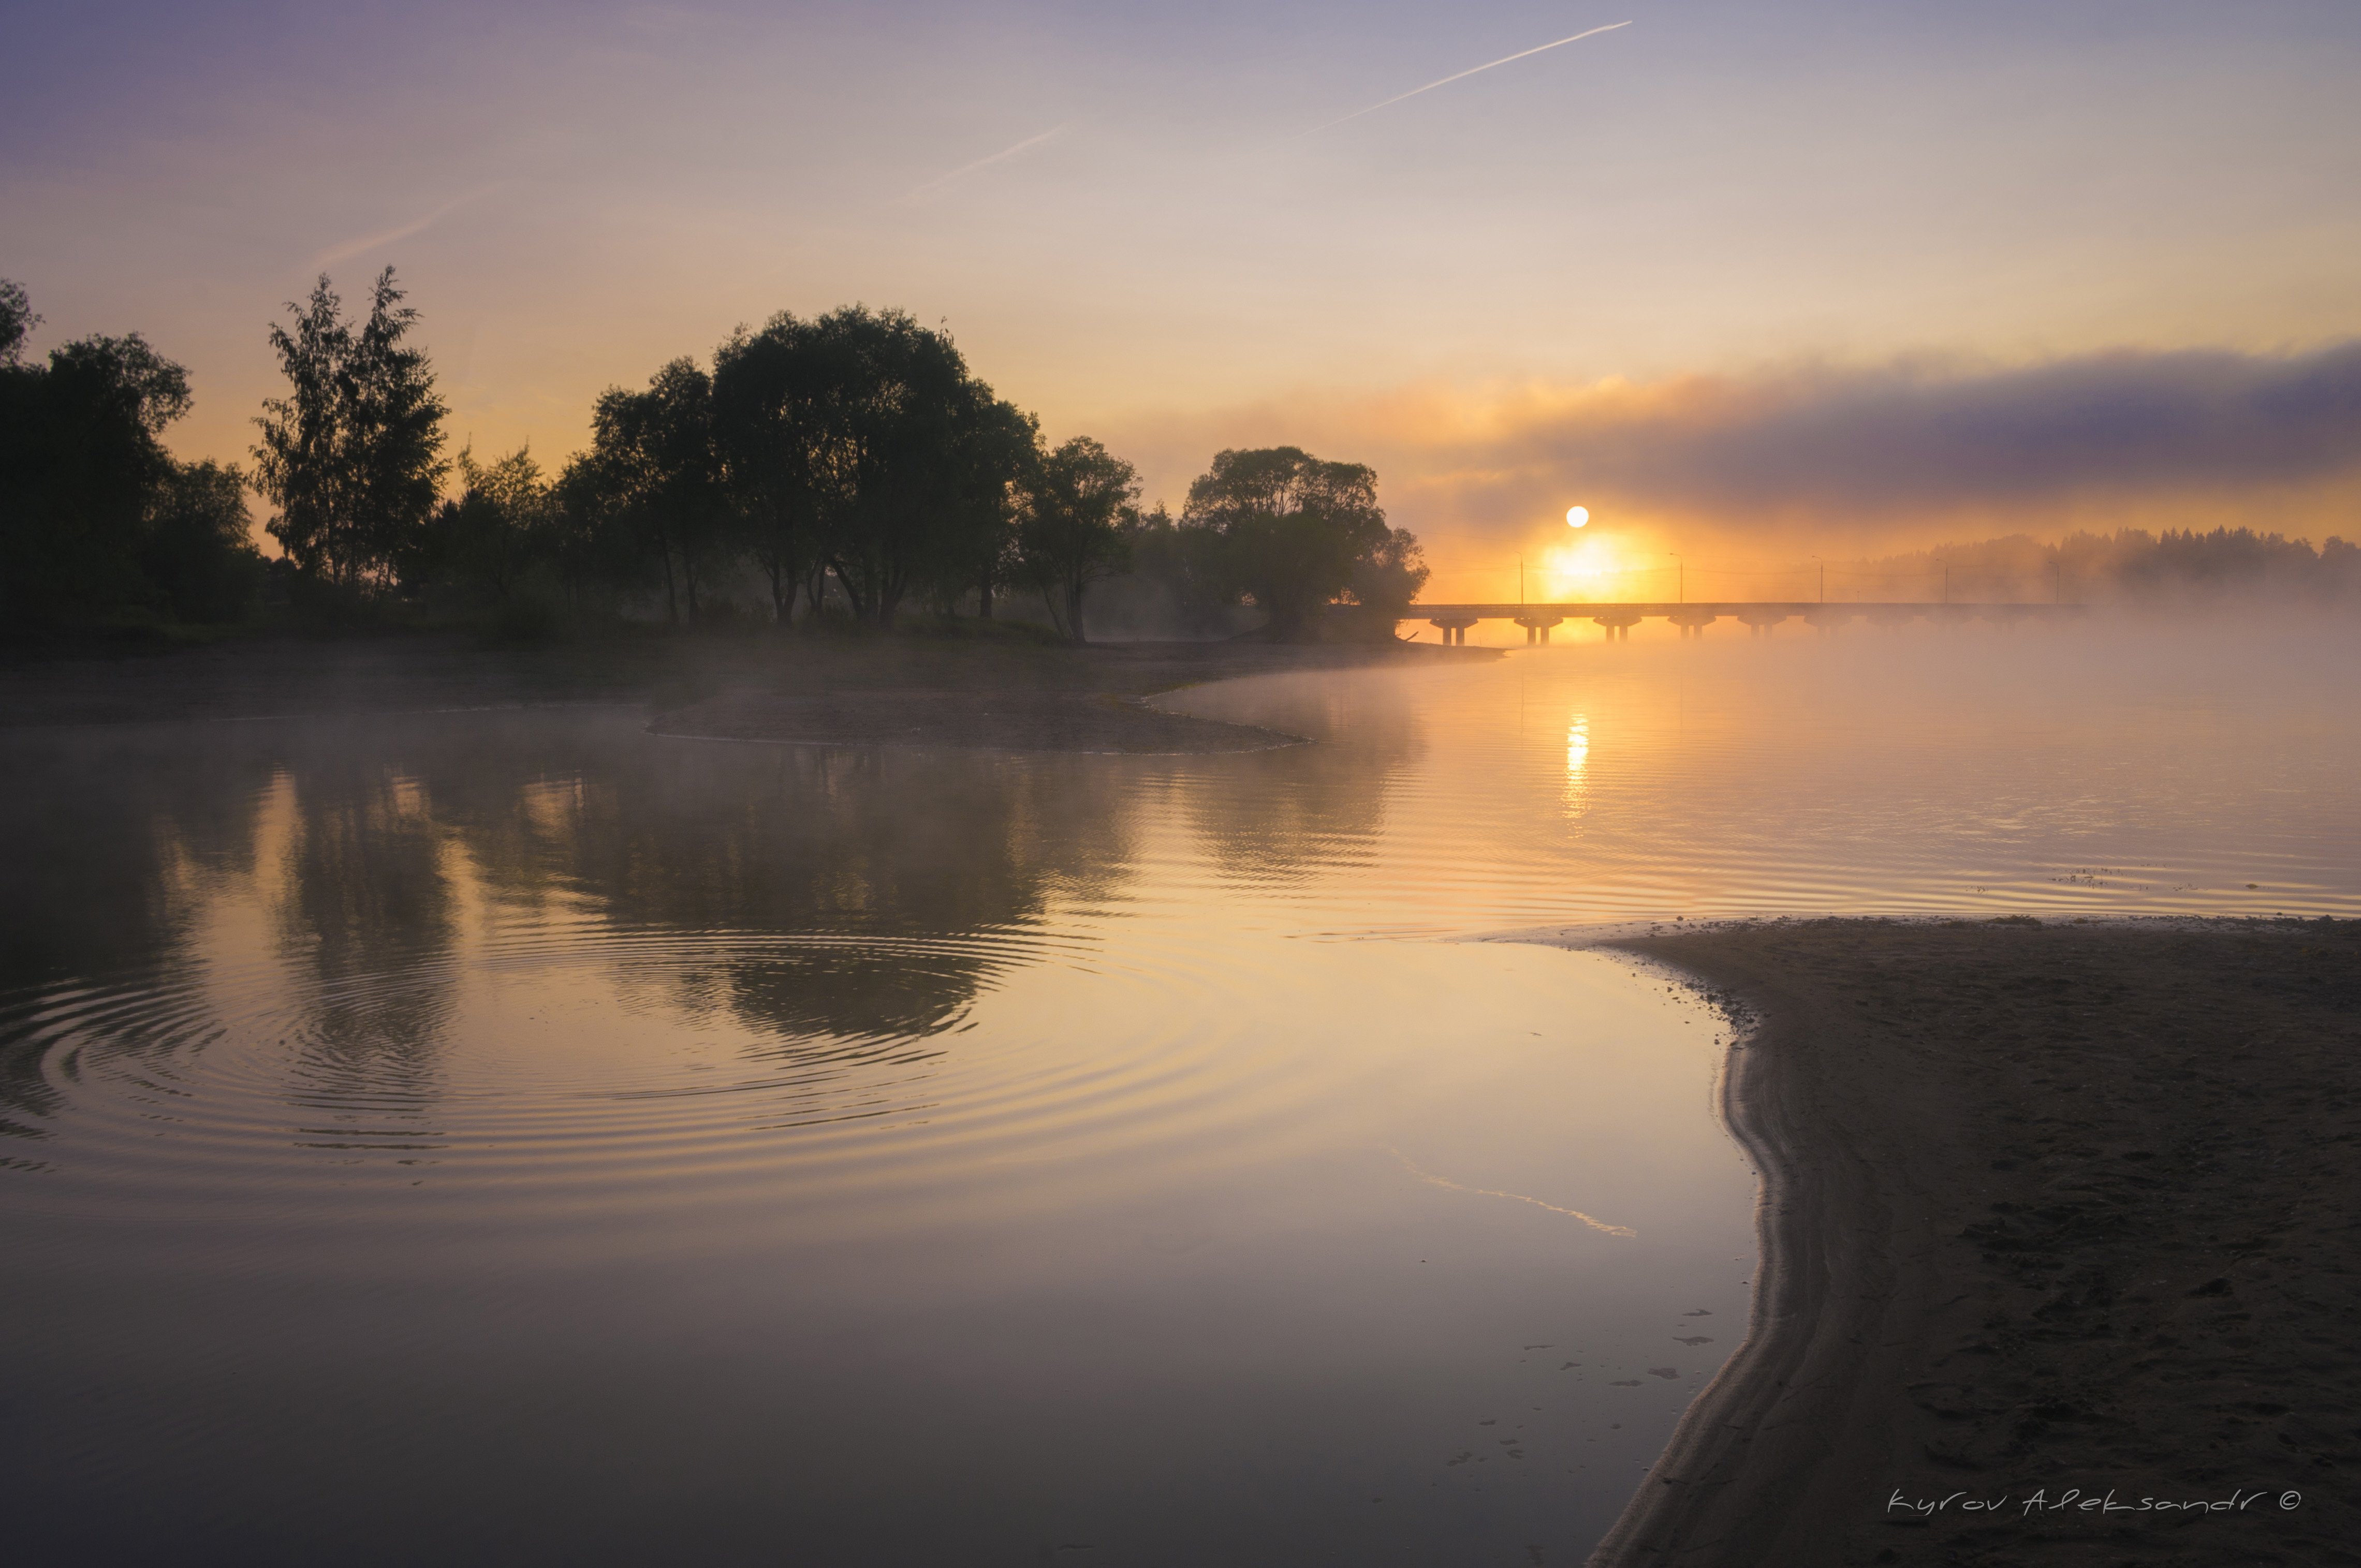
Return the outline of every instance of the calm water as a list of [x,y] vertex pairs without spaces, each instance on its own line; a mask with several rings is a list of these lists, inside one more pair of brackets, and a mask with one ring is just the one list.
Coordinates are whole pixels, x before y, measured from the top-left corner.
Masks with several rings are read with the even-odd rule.
[[1262,680],[1191,691],[1175,706],[1317,735],[1320,746],[1210,760],[800,751],[655,740],[611,711],[465,714],[20,735],[4,740],[5,985],[0,1009],[0,1245],[13,1263],[1,1464],[25,1561],[1144,1563],[1577,1563],[1744,1326],[1753,1179],[1713,1119],[1714,1022],[1649,976],[1596,956],[1441,938],[1549,921],[1728,910],[2126,909],[2361,913],[2350,641],[2286,634],[2263,646],[1902,636],[1559,649],[1486,667]]

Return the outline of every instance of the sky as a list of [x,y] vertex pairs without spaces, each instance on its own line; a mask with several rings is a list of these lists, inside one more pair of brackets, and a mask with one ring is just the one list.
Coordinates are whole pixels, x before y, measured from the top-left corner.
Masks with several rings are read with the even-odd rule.
[[[0,102],[0,265],[47,318],[32,346],[136,329],[192,370],[198,401],[170,438],[184,456],[243,457],[276,376],[265,327],[324,269],[350,300],[390,262],[418,309],[460,441],[558,460],[585,441],[593,397],[778,312],[893,305],[953,333],[974,369],[1060,438],[1091,433],[1140,466],[1149,497],[1175,504],[1218,446],[1290,443],[1378,469],[1381,498],[1443,570],[1477,574],[1563,534],[1569,504],[1639,555],[1687,545],[1735,560],[2025,531],[2249,522],[2318,539],[2361,524],[2361,6],[2323,3],[1763,4],[1239,5],[57,5],[11,6],[12,90]],[[1630,23],[1389,104],[1414,88],[1576,33]]]

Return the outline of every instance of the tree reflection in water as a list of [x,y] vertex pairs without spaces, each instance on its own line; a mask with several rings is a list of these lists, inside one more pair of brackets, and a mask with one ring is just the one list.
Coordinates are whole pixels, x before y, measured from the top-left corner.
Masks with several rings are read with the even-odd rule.
[[[413,1101],[430,1094],[467,927],[482,918],[530,930],[542,953],[606,941],[626,984],[667,1010],[721,1011],[772,1040],[904,1039],[942,1029],[1004,966],[1027,960],[1027,937],[1052,897],[1092,903],[1114,896],[1126,872],[1128,797],[1138,773],[1093,758],[728,745],[649,737],[635,714],[576,710],[291,721],[10,738],[5,751],[10,851],[0,864],[5,973],[11,994],[99,977],[156,989],[190,966],[190,913],[212,894],[241,893],[269,910],[289,1009],[300,1014],[290,1069],[302,1085]],[[7,1102],[38,1116],[48,1105],[37,1039],[5,1050]],[[83,1031],[110,1050],[151,1047],[136,1007]],[[662,936],[653,947],[613,938]]]
[[[188,929],[209,890],[252,876],[259,794],[272,773],[270,760],[226,726],[175,726],[144,729],[19,733],[0,737],[0,1105],[43,1118],[53,1111],[58,1095],[44,1073],[40,1051],[20,1034],[46,991],[135,973],[158,991],[186,981]],[[117,1049],[158,1048],[145,1013],[118,1019],[111,1034]],[[39,1127],[0,1116],[0,1131],[37,1137]]]
[[1185,803],[1188,819],[1217,876],[1242,883],[1307,881],[1335,861],[1363,854],[1383,828],[1387,798],[1397,779],[1425,754],[1425,738],[1411,698],[1396,686],[1379,684],[1342,695],[1332,676],[1329,681],[1241,682],[1208,692],[1186,709],[1201,716],[1256,723],[1314,738],[1313,745],[1222,758],[1214,786],[1191,789]]

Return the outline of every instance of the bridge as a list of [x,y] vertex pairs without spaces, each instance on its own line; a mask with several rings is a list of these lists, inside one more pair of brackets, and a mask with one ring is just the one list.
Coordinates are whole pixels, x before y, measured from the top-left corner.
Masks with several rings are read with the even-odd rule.
[[1630,628],[1646,619],[1663,619],[1678,628],[1683,638],[1700,638],[1708,627],[1726,619],[1746,626],[1751,635],[1763,636],[1787,620],[1798,620],[1822,632],[1857,619],[1877,625],[1901,625],[1922,618],[1943,625],[1982,620],[2004,626],[2075,617],[2085,612],[2085,606],[2038,603],[1687,601],[1684,602],[1577,602],[1534,604],[1411,604],[1400,620],[1424,620],[1442,630],[1445,643],[1464,643],[1466,630],[1482,620],[1508,620],[1525,628],[1528,644],[1548,643],[1551,630],[1566,622],[1587,620],[1602,627],[1608,641],[1628,640]]

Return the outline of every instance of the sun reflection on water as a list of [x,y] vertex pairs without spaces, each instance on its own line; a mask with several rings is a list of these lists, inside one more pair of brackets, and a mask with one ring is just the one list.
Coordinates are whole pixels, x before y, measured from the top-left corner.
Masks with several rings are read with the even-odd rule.
[[1587,714],[1576,713],[1569,721],[1566,736],[1565,778],[1564,789],[1564,807],[1569,819],[1578,820],[1587,809],[1588,798],[1587,766],[1590,746]]

